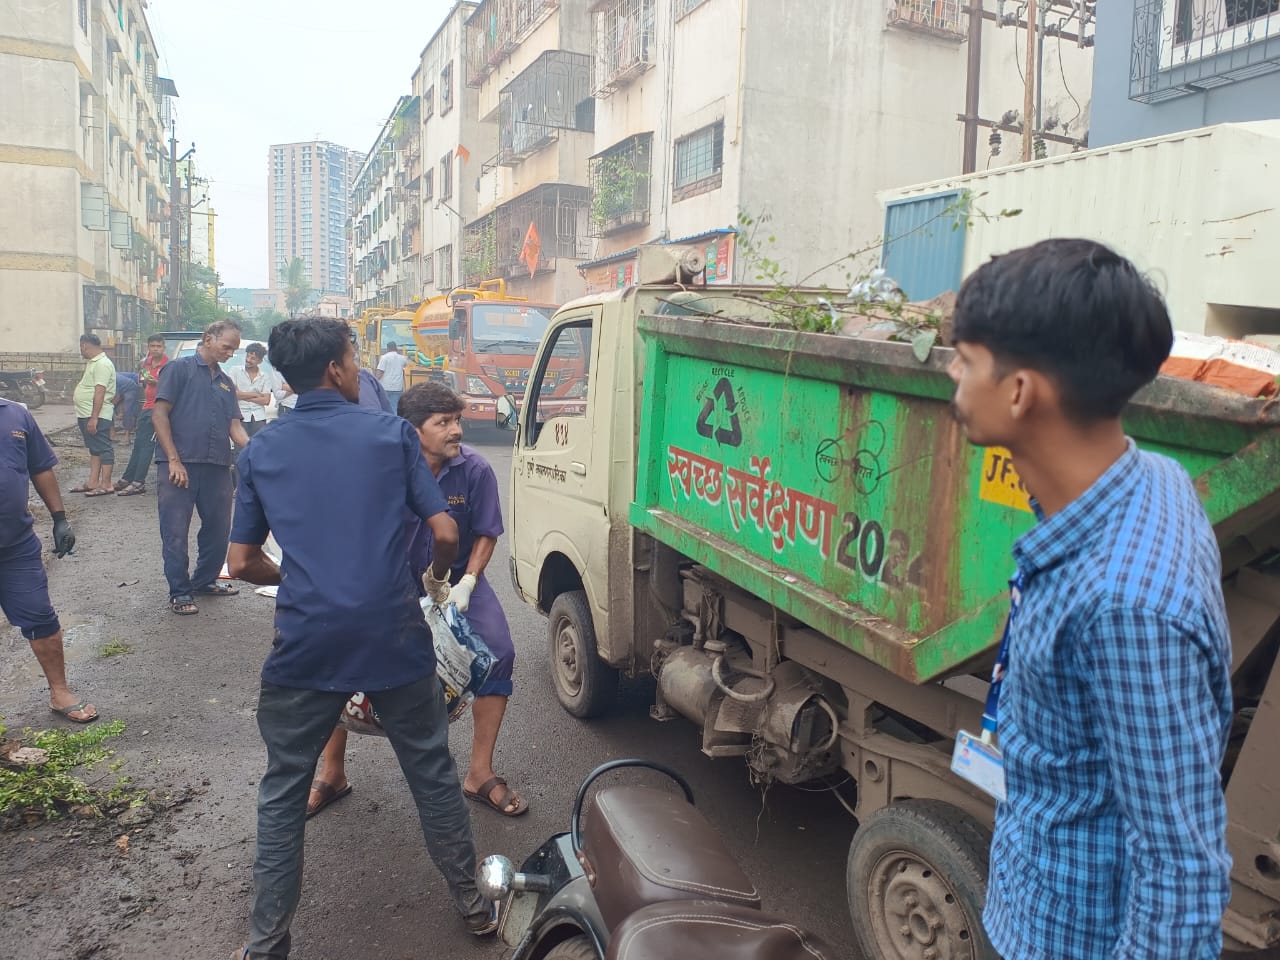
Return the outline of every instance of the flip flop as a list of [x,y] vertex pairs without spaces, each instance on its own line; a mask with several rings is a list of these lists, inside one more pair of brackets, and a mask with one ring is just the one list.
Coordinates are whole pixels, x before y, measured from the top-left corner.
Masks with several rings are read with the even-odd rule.
[[502,917],[502,903],[489,902],[488,910],[483,914],[478,914],[465,918],[466,925],[470,933],[478,937],[488,936],[496,932],[500,925]]
[[331,804],[351,793],[353,788],[349,782],[343,788],[336,788],[329,782],[317,779],[311,784],[311,790],[320,795],[320,803],[312,809],[309,805],[306,813],[307,819],[312,818]]
[[146,488],[144,483],[133,483],[127,487],[117,492],[117,496],[125,497],[134,496],[146,493]]
[[233,596],[238,595],[240,589],[224,583],[215,582],[215,583],[196,589],[194,593],[198,595],[217,596]]
[[82,484],[69,489],[69,493],[88,493],[93,489],[86,484]]
[[[519,817],[528,811],[529,805],[519,793],[509,788],[505,779],[499,776],[494,776],[487,781],[476,791],[463,790],[464,795],[471,800],[485,804],[500,814],[507,817]],[[495,802],[491,797],[492,790],[499,786],[504,788],[499,801]],[[506,809],[514,803],[515,810]]]
[[84,492],[84,496],[87,498],[115,495],[115,491],[112,489],[95,489]]
[[170,605],[173,612],[178,615],[184,616],[197,614],[199,610],[192,597],[186,596],[170,597]]
[[70,714],[84,711],[88,705],[84,700],[80,702],[61,708],[50,706],[51,712],[61,715],[65,719],[75,723],[84,724],[88,724],[98,720],[99,715],[96,711],[91,717],[82,718],[72,717]]

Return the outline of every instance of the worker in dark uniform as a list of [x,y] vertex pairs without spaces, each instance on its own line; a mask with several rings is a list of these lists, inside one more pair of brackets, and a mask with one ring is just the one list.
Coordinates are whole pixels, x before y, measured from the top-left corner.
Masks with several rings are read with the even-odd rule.
[[[424,584],[435,602],[445,603],[450,593],[448,572],[457,547],[457,529],[410,426],[392,415],[358,406],[360,377],[346,324],[325,317],[282,322],[271,333],[268,356],[299,396],[293,415],[255,437],[238,461],[240,475],[228,563],[231,575],[250,582],[278,586],[274,642],[264,664],[257,709],[258,726],[267,748],[267,767],[258,793],[258,834],[250,942],[241,955],[252,959],[288,956],[291,924],[301,892],[303,839],[307,793],[323,743],[350,694],[363,690],[373,704],[414,796],[429,853],[445,879],[455,906],[472,933],[485,936],[497,928],[497,909],[476,888],[474,840],[448,742],[448,721],[431,639],[407,560],[411,531],[401,515],[405,508],[431,527],[440,547]],[[269,531],[280,545],[284,560],[279,568],[261,549]]]
[[[458,554],[451,566],[449,601],[455,603],[496,658],[494,668],[472,703],[473,744],[469,766],[462,785],[466,796],[512,818],[528,811],[528,802],[492,769],[497,738],[513,686],[514,644],[504,611],[484,572],[503,529],[496,476],[490,465],[476,450],[461,443],[463,400],[453,391],[439,382],[415,385],[400,398],[399,413],[417,430],[423,453],[446,498],[459,532]],[[352,790],[344,772],[347,731],[339,725],[326,745],[307,809],[312,816]],[[408,559],[416,580],[435,558],[430,528],[417,523]]]
[[29,483],[33,486],[52,516],[55,554],[60,558],[70,552],[76,540],[63,508],[61,493],[54,470],[57,459],[31,414],[23,405],[0,398],[0,604],[6,618],[23,632],[36,656],[50,688],[50,708],[56,713],[76,723],[90,723],[98,718],[96,707],[79,699],[69,688],[66,680],[61,626],[50,600],[47,577],[41,558],[42,549],[28,505]]

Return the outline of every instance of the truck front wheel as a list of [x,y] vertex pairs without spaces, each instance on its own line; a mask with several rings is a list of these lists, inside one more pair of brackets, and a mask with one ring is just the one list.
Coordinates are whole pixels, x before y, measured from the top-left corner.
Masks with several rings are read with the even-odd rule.
[[862,821],[853,839],[847,864],[847,891],[854,929],[865,957],[875,960],[999,960],[983,929],[981,915],[986,893],[990,837],[978,822],[951,804],[930,800],[906,800],[884,807]]
[[598,655],[596,637],[586,593],[579,590],[562,593],[556,597],[549,614],[549,650],[551,671],[558,699],[567,712],[581,720],[597,716],[612,706],[616,696],[618,675],[616,671],[603,662]]

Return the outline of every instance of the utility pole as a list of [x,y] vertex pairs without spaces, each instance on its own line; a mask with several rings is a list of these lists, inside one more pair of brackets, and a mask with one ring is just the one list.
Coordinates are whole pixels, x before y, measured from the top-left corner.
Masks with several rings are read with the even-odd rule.
[[171,127],[171,135],[169,140],[170,154],[170,242],[168,308],[168,319],[169,329],[180,329],[181,297],[181,230],[183,207],[179,193],[179,185],[177,163],[190,157],[195,151],[194,142],[189,150],[180,157],[176,156],[176,121]]
[[1037,0],[1028,0],[1026,15],[1027,39],[1024,85],[1024,99],[1022,115],[1022,161],[1032,160],[1032,147],[1035,127],[1033,119],[1034,96],[1037,84],[1035,74],[1038,25]]
[[969,0],[968,44],[962,173],[975,173],[977,153],[981,60],[982,54],[981,47],[984,18],[983,0]]

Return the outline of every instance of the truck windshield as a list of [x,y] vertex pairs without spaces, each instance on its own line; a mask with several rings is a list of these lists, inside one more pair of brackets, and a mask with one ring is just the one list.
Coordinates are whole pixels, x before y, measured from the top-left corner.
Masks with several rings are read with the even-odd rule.
[[385,350],[387,343],[394,342],[401,347],[410,346],[414,344],[412,329],[412,319],[404,319],[400,320],[384,320],[382,324],[382,342],[379,346],[380,352]]
[[549,323],[549,317],[539,309],[527,306],[509,305],[479,305],[472,306],[470,314],[473,346],[477,353],[522,353],[533,355]]

